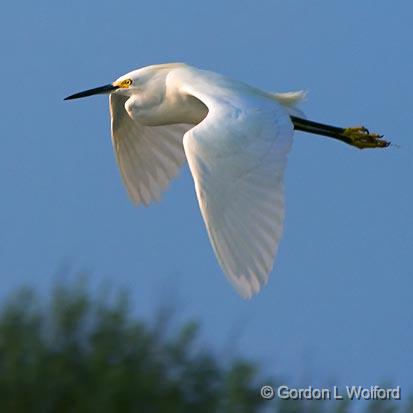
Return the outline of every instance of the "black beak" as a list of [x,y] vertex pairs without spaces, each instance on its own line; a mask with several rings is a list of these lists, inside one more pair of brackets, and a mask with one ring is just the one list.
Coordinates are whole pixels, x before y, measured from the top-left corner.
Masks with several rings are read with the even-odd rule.
[[119,86],[114,86],[113,84],[109,84],[107,85],[91,89],[71,95],[65,98],[64,100],[69,100],[81,98],[94,95],[101,94],[108,94],[115,90],[119,88]]

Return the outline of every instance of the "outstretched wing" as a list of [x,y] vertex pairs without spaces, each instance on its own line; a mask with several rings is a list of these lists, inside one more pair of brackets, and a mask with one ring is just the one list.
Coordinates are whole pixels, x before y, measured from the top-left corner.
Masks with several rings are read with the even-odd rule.
[[202,101],[209,109],[208,115],[203,121],[184,135],[184,148],[193,177],[200,207],[214,251],[223,270],[238,291],[243,297],[248,298],[259,291],[261,285],[266,283],[273,264],[282,232],[284,213],[283,190],[283,173],[286,163],[286,157],[292,143],[293,127],[287,112],[280,104],[256,93],[251,89],[250,94],[241,83],[238,91],[236,84],[228,87],[217,79],[213,82],[204,81],[199,76],[189,79],[180,79],[184,91]]
[[111,123],[112,129],[112,142],[122,177],[130,197],[137,204],[142,203],[146,205],[155,200],[159,200],[162,192],[177,174],[185,159],[185,155],[183,147],[183,135],[194,125],[177,124],[162,126],[145,126],[132,119],[125,110],[125,103],[129,97],[115,94],[110,94],[110,101]]

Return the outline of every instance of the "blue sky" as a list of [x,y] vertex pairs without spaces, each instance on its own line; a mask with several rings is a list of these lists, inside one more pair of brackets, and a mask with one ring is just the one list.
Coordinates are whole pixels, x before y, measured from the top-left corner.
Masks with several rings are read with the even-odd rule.
[[[338,383],[372,385],[388,380],[413,390],[412,229],[412,140],[411,120],[413,59],[411,18],[413,7],[409,1],[388,2],[364,1],[282,1],[134,2],[75,1],[65,3],[48,1],[4,4],[0,30],[2,94],[1,102],[0,183],[2,190],[0,248],[1,297],[25,282],[46,291],[58,278],[57,271],[65,262],[80,270],[88,270],[94,286],[108,280],[114,288],[128,288],[138,311],[149,318],[162,301],[176,302],[181,317],[201,320],[205,340],[220,349],[226,348],[261,361],[270,374],[284,376],[290,384]],[[267,90],[282,91],[305,89],[310,92],[303,108],[310,119],[343,126],[364,125],[387,136],[401,147],[364,152],[314,135],[296,134],[286,176],[287,217],[278,259],[267,287],[251,301],[243,301],[232,289],[219,268],[208,241],[187,167],[164,195],[162,202],[147,208],[133,208],[124,190],[111,148],[107,97],[97,97],[75,102],[62,102],[68,94],[110,82],[120,75],[140,66],[177,60],[229,75]]]

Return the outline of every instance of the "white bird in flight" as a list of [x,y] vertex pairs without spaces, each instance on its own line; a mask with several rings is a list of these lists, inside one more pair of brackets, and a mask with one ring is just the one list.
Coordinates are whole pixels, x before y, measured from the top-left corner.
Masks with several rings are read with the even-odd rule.
[[267,281],[274,262],[282,232],[284,216],[283,177],[288,153],[291,147],[294,129],[335,138],[359,148],[387,147],[389,143],[376,134],[371,134],[364,127],[340,128],[309,121],[296,106],[306,96],[303,91],[284,93],[269,93],[221,75],[179,63],[148,66],[125,74],[111,84],[71,95],[66,100],[101,94],[109,94],[113,146],[124,183],[133,203],[147,205],[160,199],[161,193],[178,173],[186,159],[193,177],[200,208],[212,246],[221,268],[242,297],[250,299]]

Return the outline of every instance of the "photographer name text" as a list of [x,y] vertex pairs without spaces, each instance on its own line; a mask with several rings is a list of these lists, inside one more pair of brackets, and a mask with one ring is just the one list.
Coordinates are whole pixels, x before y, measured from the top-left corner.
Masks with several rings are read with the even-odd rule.
[[266,385],[261,388],[261,396],[265,399],[272,399],[275,397],[282,400],[342,400],[346,399],[369,400],[401,400],[401,391],[400,386],[392,388],[386,388],[375,385],[367,387],[353,385],[340,388],[339,386],[333,386],[330,388],[321,387],[319,388],[311,386],[301,388],[291,387],[286,385],[282,385],[276,388]]

